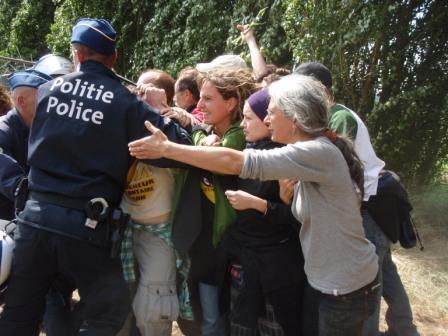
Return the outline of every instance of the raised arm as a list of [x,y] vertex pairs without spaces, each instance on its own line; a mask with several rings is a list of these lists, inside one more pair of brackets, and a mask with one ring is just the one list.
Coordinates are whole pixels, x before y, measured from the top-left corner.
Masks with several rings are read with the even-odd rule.
[[237,25],[236,28],[241,31],[244,40],[248,46],[250,53],[251,57],[251,61],[253,72],[257,80],[267,73],[267,69],[265,61],[257,42],[252,28],[249,27],[249,25]]
[[129,148],[130,154],[138,159],[155,159],[163,157],[181,162],[204,169],[223,174],[239,175],[242,169],[244,156],[241,151],[220,147],[194,146],[182,145],[169,141],[163,132],[154,126],[149,121],[145,121],[145,125],[152,135],[129,143]]

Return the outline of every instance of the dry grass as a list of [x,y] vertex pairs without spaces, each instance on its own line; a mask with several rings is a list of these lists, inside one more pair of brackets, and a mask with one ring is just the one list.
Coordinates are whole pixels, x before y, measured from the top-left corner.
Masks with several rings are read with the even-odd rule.
[[425,250],[420,252],[418,249],[406,250],[401,248],[394,251],[394,260],[398,268],[404,284],[410,298],[413,309],[415,322],[422,336],[438,336],[447,335],[448,331],[448,228],[445,224],[445,228],[440,227],[436,228],[425,227],[420,230],[424,240]]
[[[418,227],[425,247],[422,252],[417,248],[408,250],[397,247],[393,253],[393,258],[397,266],[404,285],[410,298],[413,310],[415,323],[422,336],[437,336],[448,335],[448,184],[442,184],[412,198]],[[384,320],[381,326],[384,330]]]

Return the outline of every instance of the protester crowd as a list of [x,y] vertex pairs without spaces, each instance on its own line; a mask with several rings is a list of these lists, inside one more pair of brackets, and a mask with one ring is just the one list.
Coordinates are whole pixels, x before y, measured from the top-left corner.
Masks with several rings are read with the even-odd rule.
[[[379,335],[380,297],[387,299],[387,335],[418,336],[409,301],[391,257],[391,238],[369,207],[370,199],[378,195],[382,176],[391,176],[375,153],[366,126],[359,116],[347,107],[334,102],[330,69],[317,61],[302,63],[292,71],[265,63],[252,30],[247,26],[237,26],[250,49],[252,69],[237,55],[221,55],[208,62],[190,65],[174,77],[160,69],[144,69],[135,85],[124,86],[114,72],[117,33],[108,21],[101,19],[81,19],[72,27],[71,44],[73,63],[55,54],[42,58],[33,68],[9,74],[10,95],[3,86],[0,91],[0,160],[0,219],[16,223],[10,276],[2,285],[3,311],[0,316],[0,335],[38,335],[42,325],[48,335],[169,336],[175,320],[185,335],[321,335]],[[73,301],[72,292],[78,290],[80,301]]]

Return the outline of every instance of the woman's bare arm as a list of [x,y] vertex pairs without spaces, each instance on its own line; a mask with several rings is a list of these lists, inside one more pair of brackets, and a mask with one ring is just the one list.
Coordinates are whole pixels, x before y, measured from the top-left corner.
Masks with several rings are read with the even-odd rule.
[[241,31],[243,38],[248,45],[251,57],[251,61],[253,72],[257,80],[262,76],[266,74],[268,70],[267,71],[266,63],[257,42],[252,28],[249,27],[249,25],[237,25],[236,28]]
[[164,157],[204,169],[223,174],[239,175],[242,169],[244,157],[243,152],[228,148],[218,147],[194,146],[182,145],[169,141],[163,132],[154,126],[149,121],[145,121],[145,125],[152,135],[129,143],[129,148],[130,154],[138,159],[155,159]]

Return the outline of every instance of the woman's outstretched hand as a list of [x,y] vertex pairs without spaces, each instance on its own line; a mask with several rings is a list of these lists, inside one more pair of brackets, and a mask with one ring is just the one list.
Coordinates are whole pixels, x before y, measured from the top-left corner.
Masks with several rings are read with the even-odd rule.
[[130,155],[138,159],[155,159],[163,157],[166,149],[170,142],[164,133],[159,129],[152,125],[149,121],[145,121],[145,126],[152,134],[152,135],[133,141],[128,144]]

